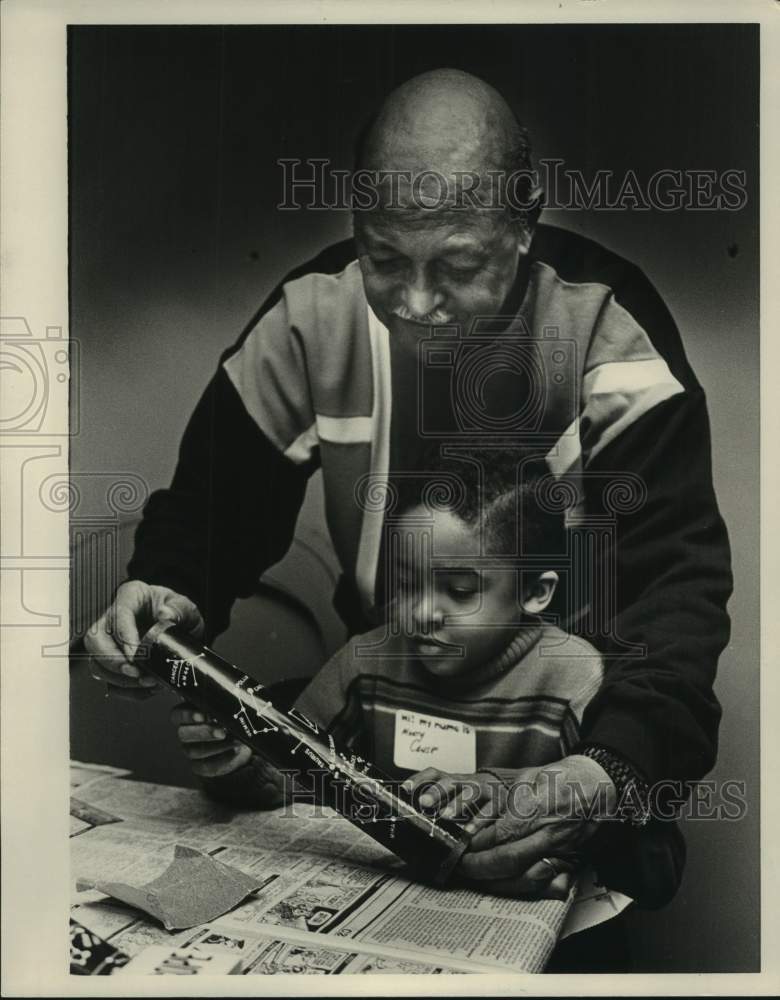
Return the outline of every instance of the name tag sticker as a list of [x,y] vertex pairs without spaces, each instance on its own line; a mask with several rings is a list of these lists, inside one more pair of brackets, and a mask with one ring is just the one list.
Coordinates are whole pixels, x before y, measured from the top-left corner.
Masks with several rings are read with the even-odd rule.
[[409,711],[397,710],[395,718],[394,762],[396,766],[417,772],[429,767],[456,773],[476,773],[476,733],[472,727],[460,721]]

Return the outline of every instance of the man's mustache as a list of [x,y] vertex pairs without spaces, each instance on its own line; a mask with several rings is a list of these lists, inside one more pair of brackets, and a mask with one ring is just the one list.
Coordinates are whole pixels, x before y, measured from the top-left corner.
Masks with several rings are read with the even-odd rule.
[[392,314],[404,320],[413,322],[424,325],[441,325],[452,324],[455,318],[450,314],[440,309],[436,309],[429,313],[422,316],[412,313],[406,306],[402,305],[392,311]]

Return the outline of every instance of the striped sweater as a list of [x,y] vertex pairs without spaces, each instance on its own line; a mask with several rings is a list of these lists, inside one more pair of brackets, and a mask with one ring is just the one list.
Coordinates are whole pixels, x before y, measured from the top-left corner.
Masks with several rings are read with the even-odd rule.
[[295,707],[327,729],[337,743],[354,749],[390,777],[401,781],[415,771],[398,763],[395,742],[398,714],[409,711],[466,724],[475,735],[477,768],[517,768],[544,765],[564,757],[577,744],[582,713],[603,679],[601,658],[592,646],[551,626],[530,625],[520,629],[505,650],[495,660],[481,668],[476,686],[468,675],[443,681],[430,675],[406,649],[404,637],[387,633],[381,628],[353,639],[331,658],[296,701]]
[[[712,487],[708,420],[704,394],[687,362],[676,326],[658,294],[636,267],[583,237],[539,224],[510,298],[512,320],[487,350],[502,351],[508,341],[527,356],[528,385],[490,381],[487,395],[467,391],[460,412],[452,402],[453,366],[467,348],[461,339],[434,341],[423,380],[367,305],[353,241],[340,243],[289,275],[271,295],[234,346],[226,351],[186,428],[172,485],[151,495],[138,531],[129,577],[166,585],[191,597],[204,613],[211,636],[226,628],[233,599],[251,594],[264,570],[283,556],[291,541],[308,476],[322,468],[327,521],[347,586],[340,606],[355,632],[371,627],[381,595],[383,526],[388,509],[372,485],[416,465],[422,434],[480,433],[530,442],[546,458],[552,472],[570,481],[579,514],[614,525],[612,541],[593,551],[592,560],[609,586],[596,585],[577,628],[605,658],[604,682],[582,718],[582,739],[614,749],[649,780],[701,778],[714,764],[720,708],[712,690],[717,660],[730,634],[725,605],[731,590],[729,546]],[[581,583],[570,580],[559,592],[575,592]],[[591,621],[607,622],[607,628],[590,629]]]

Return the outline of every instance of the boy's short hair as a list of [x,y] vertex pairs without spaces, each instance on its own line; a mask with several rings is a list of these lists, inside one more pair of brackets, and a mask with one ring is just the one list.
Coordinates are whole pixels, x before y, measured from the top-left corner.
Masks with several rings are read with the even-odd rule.
[[433,510],[449,510],[471,528],[481,527],[486,549],[494,555],[560,556],[565,549],[565,523],[564,510],[554,497],[554,479],[543,459],[518,449],[492,448],[469,449],[460,444],[451,446],[438,443],[426,455],[423,471],[400,479],[398,486],[398,514],[418,505]]

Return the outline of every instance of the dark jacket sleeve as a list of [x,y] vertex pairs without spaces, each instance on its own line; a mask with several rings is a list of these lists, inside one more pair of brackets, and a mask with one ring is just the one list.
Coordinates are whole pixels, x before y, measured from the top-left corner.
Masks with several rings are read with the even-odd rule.
[[[703,391],[697,386],[655,406],[609,444],[590,462],[585,480],[587,505],[598,512],[600,499],[587,493],[589,488],[603,495],[604,480],[627,472],[641,478],[647,493],[645,502],[630,512],[617,514],[615,542],[607,556],[607,571],[612,577],[611,585],[601,590],[614,604],[604,616],[611,625],[606,636],[588,636],[606,656],[603,686],[584,713],[581,741],[609,747],[634,765],[651,784],[662,779],[695,782],[714,766],[721,710],[713,690],[718,657],[728,641],[731,627],[725,606],[732,590],[728,536],[717,506],[712,480],[709,423]],[[625,642],[645,647],[642,655],[625,655]]]
[[251,418],[221,365],[199,402],[187,426],[180,448],[178,463],[170,487],[151,494],[135,537],[135,551],[128,568],[129,578],[167,586],[191,598],[205,617],[208,639],[226,629],[234,599],[250,595],[263,571],[282,557],[290,545],[311,467],[296,465],[277,450]]

